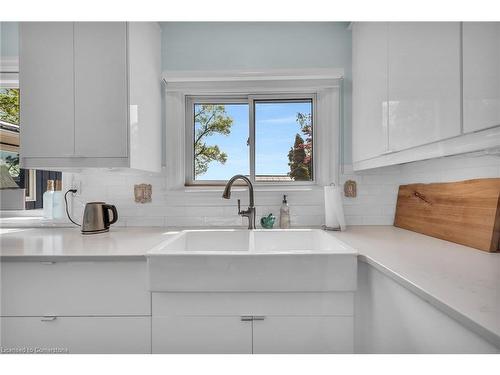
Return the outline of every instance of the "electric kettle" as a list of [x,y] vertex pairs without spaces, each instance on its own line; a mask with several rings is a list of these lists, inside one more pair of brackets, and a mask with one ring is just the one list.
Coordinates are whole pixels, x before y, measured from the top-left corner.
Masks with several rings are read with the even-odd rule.
[[[103,202],[88,202],[85,206],[81,227],[82,234],[94,234],[108,232],[110,225],[116,223],[118,219],[118,214],[115,206],[107,204]],[[112,215],[112,219],[110,221],[110,211]]]

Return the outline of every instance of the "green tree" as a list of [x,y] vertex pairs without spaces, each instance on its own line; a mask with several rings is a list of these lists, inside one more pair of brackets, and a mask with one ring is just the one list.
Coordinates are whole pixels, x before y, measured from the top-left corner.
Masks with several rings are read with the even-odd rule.
[[0,89],[0,120],[15,124],[19,124],[19,89]]
[[310,174],[308,166],[305,162],[306,156],[304,145],[304,141],[300,134],[296,134],[294,145],[290,150],[288,154],[290,171],[289,175],[293,180],[298,181],[306,181],[310,180]]
[[214,161],[224,164],[227,160],[227,154],[219,149],[218,145],[206,145],[206,137],[210,136],[216,133],[229,136],[233,120],[227,113],[224,105],[217,105],[203,104],[201,105],[196,105],[194,117],[195,127],[194,152],[194,167],[195,177],[203,174],[207,172],[210,163]]
[[306,181],[311,180],[313,172],[312,167],[312,114],[308,113],[297,113],[296,120],[300,127],[305,140],[300,134],[296,134],[294,145],[290,150],[288,154],[290,170],[289,175],[292,178],[297,181]]

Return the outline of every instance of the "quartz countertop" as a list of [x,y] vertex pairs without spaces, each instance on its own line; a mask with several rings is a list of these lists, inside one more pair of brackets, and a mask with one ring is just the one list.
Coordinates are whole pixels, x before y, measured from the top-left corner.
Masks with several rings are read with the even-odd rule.
[[350,228],[345,232],[335,233],[335,237],[349,245],[358,251],[360,259],[370,264],[436,307],[459,321],[500,348],[500,253],[490,253],[391,226],[360,226]]
[[[351,226],[344,232],[332,232],[332,236],[337,238],[358,251],[360,260],[368,263],[439,309],[458,320],[463,324],[500,347],[500,253],[488,253],[391,226]],[[0,228],[0,255],[3,260],[36,260],[52,258],[56,259],[87,257],[97,258],[124,257],[141,258],[153,247],[181,230],[173,228],[115,228],[106,233],[86,236],[81,235],[78,228]]]
[[32,260],[44,259],[49,257],[66,258],[89,257],[144,257],[145,253],[153,247],[178,232],[164,228],[155,228],[123,227],[113,228],[106,233],[87,235],[81,235],[79,228],[73,227],[69,228],[0,228],[0,255],[3,259],[10,258]]

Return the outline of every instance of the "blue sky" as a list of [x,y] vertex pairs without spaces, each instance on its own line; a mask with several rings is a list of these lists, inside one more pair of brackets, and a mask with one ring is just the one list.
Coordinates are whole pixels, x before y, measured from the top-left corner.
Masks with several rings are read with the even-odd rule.
[[[300,127],[295,120],[298,112],[311,113],[311,103],[256,103],[255,113],[256,129],[256,174],[261,175],[271,174],[278,175],[285,175],[289,171],[288,162],[288,151],[293,145],[296,133],[300,133]],[[216,162],[211,162],[206,173],[198,177],[199,180],[226,180],[236,174],[249,174],[249,148],[246,144],[248,136],[249,127],[248,104],[230,104],[226,106],[226,113],[234,119],[230,135],[226,136],[217,134],[204,139],[208,145],[218,145],[220,149],[228,155],[227,162],[223,165]]]

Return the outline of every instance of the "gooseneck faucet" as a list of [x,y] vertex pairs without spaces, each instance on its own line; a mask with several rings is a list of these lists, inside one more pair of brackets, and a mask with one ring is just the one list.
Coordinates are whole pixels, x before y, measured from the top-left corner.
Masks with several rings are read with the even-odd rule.
[[247,217],[249,222],[248,229],[255,229],[255,222],[256,210],[254,204],[254,194],[252,182],[244,175],[235,175],[228,181],[225,187],[222,197],[225,199],[230,199],[231,195],[231,188],[234,182],[239,179],[245,181],[248,187],[249,195],[249,206],[247,210],[240,210],[240,199],[238,199],[238,213],[240,216]]

